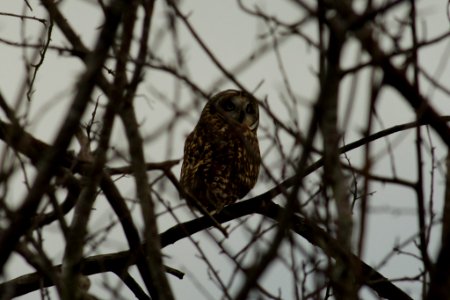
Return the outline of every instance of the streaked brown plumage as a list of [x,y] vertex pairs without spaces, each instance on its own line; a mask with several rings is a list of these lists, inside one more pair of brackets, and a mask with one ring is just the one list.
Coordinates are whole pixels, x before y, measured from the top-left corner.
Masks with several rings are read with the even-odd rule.
[[259,120],[259,111],[256,99],[251,95],[242,91],[226,90],[215,95],[207,103],[194,130],[186,139],[184,151],[184,158],[181,173],[181,185],[186,193],[197,200],[188,200],[188,205],[196,207],[198,202],[209,212],[222,210],[226,206],[245,196],[255,184],[258,176],[260,163],[260,154],[256,132]]

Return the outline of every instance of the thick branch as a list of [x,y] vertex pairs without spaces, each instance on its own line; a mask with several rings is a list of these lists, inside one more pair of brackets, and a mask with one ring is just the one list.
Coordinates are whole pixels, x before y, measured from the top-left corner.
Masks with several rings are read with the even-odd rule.
[[[326,232],[315,224],[300,216],[296,215],[294,217],[291,229],[311,243],[321,248],[324,252],[333,257],[340,256],[346,256],[351,261],[351,265],[359,267],[362,275],[359,279],[361,283],[367,285],[375,291],[382,297],[389,299],[410,300],[411,298],[378,272],[366,264],[353,254],[346,252],[340,244]],[[271,198],[263,195],[234,204],[227,207],[219,214],[215,215],[217,222],[224,223],[240,217],[252,214],[256,212],[276,221],[283,208],[271,202]],[[95,256],[85,259],[81,267],[81,272],[85,275],[90,275],[110,271],[123,270],[135,263],[135,257],[132,251],[125,251],[112,254]],[[160,234],[161,245],[164,247],[174,243],[186,237],[208,228],[214,225],[210,218],[206,217],[202,217],[180,224],[173,227]],[[9,291],[13,291],[13,296],[19,296],[38,289],[41,278],[41,274],[34,273],[17,278],[6,283],[0,284],[0,294]],[[45,281],[43,286],[52,286],[51,282]]]

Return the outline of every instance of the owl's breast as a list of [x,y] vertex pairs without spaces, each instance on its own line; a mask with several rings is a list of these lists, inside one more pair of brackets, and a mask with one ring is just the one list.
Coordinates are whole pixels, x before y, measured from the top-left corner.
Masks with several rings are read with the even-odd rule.
[[216,120],[216,122],[199,122],[195,130],[186,140],[185,153],[182,169],[181,183],[184,189],[194,196],[209,210],[219,210],[245,196],[255,184],[259,173],[260,155],[257,137],[252,131],[240,126],[235,126]]

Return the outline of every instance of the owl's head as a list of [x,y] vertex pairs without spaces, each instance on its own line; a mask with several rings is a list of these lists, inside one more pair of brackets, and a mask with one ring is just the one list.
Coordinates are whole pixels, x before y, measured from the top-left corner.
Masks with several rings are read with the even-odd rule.
[[232,90],[225,90],[213,96],[207,104],[205,108],[207,110],[212,114],[217,114],[223,118],[228,122],[236,123],[242,125],[247,126],[251,131],[256,132],[259,122],[259,110],[257,101],[252,95],[242,91]]

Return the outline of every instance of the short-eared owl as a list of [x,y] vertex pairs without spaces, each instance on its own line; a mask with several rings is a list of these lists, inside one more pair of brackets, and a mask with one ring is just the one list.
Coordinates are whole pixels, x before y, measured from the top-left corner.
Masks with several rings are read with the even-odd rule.
[[260,163],[260,155],[256,131],[259,123],[259,110],[257,101],[253,96],[245,92],[233,90],[226,90],[215,95],[208,101],[193,132],[186,139],[184,151],[184,158],[181,173],[181,185],[186,193],[195,200],[188,200],[188,205],[196,207],[199,202],[208,212],[221,210],[226,206],[245,196],[255,184],[258,176]]

